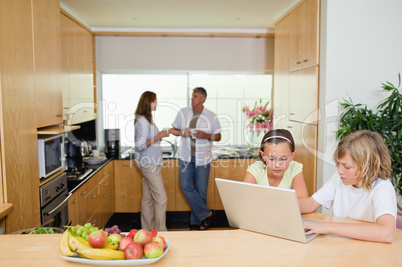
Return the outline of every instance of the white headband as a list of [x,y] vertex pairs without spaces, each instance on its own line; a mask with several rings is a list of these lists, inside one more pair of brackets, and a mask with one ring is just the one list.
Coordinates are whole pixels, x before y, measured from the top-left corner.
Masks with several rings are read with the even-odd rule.
[[270,139],[277,138],[283,139],[287,141],[291,144],[293,144],[288,138],[281,136],[269,136],[271,137],[267,137],[267,138],[263,140],[263,143],[266,141]]

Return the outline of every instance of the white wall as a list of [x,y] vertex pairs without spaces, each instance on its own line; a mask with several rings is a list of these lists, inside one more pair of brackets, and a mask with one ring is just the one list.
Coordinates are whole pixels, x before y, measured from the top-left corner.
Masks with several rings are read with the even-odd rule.
[[188,70],[193,71],[198,70],[221,71],[256,71],[273,70],[274,48],[274,38],[227,38],[215,37],[211,38],[201,37],[108,37],[96,37],[96,48],[97,70]]
[[[341,102],[350,96],[354,103],[368,104],[368,108],[375,108],[388,95],[378,92],[383,82],[389,81],[398,86],[398,73],[402,71],[402,51],[401,47],[402,39],[402,25],[401,20],[402,0],[386,0],[382,1],[374,0],[322,0],[321,66],[320,83],[320,107],[322,118],[319,123],[319,145],[320,159],[318,163],[318,188],[337,170],[331,161],[336,145],[334,132],[337,128],[337,117],[342,111],[337,109],[337,101]],[[328,108],[324,114],[325,107]]]

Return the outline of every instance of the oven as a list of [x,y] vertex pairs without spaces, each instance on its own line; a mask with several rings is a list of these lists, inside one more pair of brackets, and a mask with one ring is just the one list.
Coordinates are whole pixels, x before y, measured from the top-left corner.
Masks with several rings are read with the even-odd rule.
[[49,182],[45,184],[40,187],[40,196],[41,218],[41,223],[46,225],[48,227],[52,227],[63,228],[70,224],[68,214],[68,200],[71,196],[71,193],[68,193],[67,182],[67,177],[66,172],[54,178],[54,179]]

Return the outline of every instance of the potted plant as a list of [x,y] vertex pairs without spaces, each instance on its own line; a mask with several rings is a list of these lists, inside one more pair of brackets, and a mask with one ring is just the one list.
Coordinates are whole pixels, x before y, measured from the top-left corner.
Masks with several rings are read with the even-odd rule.
[[[400,90],[401,82],[400,72],[398,76],[399,80],[398,87],[395,87],[391,82],[382,83],[382,91],[390,94],[378,106],[376,111],[368,109],[366,105],[358,104],[354,104],[350,98],[340,105],[344,108],[344,110],[340,118],[339,129],[336,133],[336,138],[340,139],[353,132],[359,130],[371,130],[380,133],[384,140],[390,152],[392,168],[391,180],[399,197],[398,197],[401,201],[402,191],[402,180],[401,176],[402,172],[402,95]],[[402,206],[400,202],[398,205],[399,212],[402,212]]]

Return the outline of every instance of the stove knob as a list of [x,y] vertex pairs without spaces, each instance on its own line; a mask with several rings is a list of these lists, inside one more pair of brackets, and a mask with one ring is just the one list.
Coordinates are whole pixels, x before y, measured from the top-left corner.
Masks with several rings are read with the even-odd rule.
[[58,186],[55,188],[56,192],[58,192],[62,189]]
[[65,186],[65,184],[63,183],[60,184],[60,189],[64,188]]

